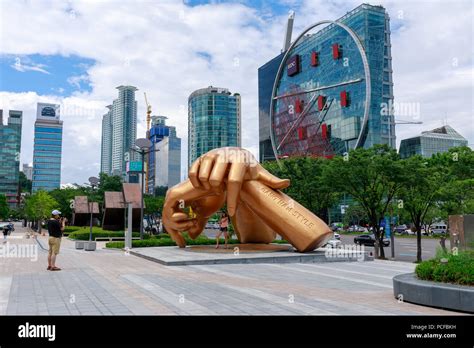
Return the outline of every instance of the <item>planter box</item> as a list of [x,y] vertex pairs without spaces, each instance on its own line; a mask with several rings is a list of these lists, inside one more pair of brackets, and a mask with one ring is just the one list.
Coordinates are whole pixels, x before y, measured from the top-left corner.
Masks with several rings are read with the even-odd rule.
[[75,249],[84,249],[84,247],[85,241],[75,241]]
[[403,301],[428,306],[465,312],[474,313],[474,287],[470,286],[445,283],[423,280],[419,279],[414,273],[396,275],[393,279],[394,296],[398,299],[401,294],[403,297]]
[[85,241],[84,244],[84,250],[89,251],[95,251],[96,249],[96,242],[94,241]]

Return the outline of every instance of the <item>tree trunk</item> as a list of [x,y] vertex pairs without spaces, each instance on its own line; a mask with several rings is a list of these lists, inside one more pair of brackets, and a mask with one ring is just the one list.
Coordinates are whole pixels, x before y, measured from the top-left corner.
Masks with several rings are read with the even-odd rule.
[[382,234],[381,234],[379,230],[379,235],[378,240],[380,251],[380,259],[385,259],[385,254],[384,250]]
[[421,239],[421,227],[418,223],[418,225],[416,225],[417,239],[417,263],[420,263],[422,260],[422,256]]

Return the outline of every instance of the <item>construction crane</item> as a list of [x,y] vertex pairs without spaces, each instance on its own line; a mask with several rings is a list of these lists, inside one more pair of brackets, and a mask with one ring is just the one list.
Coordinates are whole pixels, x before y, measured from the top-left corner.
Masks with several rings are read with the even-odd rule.
[[395,124],[423,124],[423,122],[421,121],[409,121],[399,120],[395,120]]
[[[150,104],[148,102],[146,92],[144,92],[145,101],[146,105],[146,110],[147,118],[146,116],[147,127],[146,136],[148,140],[150,137],[150,125],[152,109]],[[146,158],[146,164],[145,179],[146,189],[148,192],[149,170],[149,164],[150,160],[149,159],[150,154],[149,152]]]
[[144,92],[145,101],[147,110],[146,112],[147,114],[146,123],[147,121],[147,132],[149,132],[150,128],[151,115],[152,111],[151,105],[149,105],[147,98],[146,92]]

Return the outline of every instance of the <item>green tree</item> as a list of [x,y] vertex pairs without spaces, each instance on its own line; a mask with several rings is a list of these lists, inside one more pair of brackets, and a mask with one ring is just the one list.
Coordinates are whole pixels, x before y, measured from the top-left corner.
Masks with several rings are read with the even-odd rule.
[[343,222],[345,226],[352,225],[354,224],[361,225],[361,221],[368,222],[368,218],[365,210],[360,204],[356,203],[353,203],[349,205],[345,211],[344,217],[344,221]]
[[145,195],[144,199],[145,205],[145,211],[144,209],[145,214],[152,214],[161,213],[161,212],[163,208],[165,196],[160,196],[156,197],[149,195]]
[[368,149],[361,148],[351,151],[343,156],[335,156],[324,169],[324,178],[326,185],[334,190],[351,195],[360,205],[364,209],[373,229],[375,240],[375,256],[378,258],[385,258],[384,249],[378,246],[382,245],[383,233],[380,227],[380,223],[386,214],[392,200],[400,189],[403,182],[403,176],[401,162],[396,151],[385,145],[377,145]]
[[278,177],[290,179],[291,185],[283,191],[288,195],[327,222],[328,222],[328,209],[335,204],[340,196],[323,177],[323,171],[330,161],[324,158],[304,157],[295,157],[286,159],[280,161],[281,165],[277,161],[268,162],[264,162],[263,165],[267,170]]
[[0,219],[4,220],[8,218],[10,210],[8,204],[6,196],[4,194],[0,194]]
[[443,169],[426,159],[420,156],[413,156],[402,161],[403,165],[403,169],[405,176],[403,184],[397,196],[399,200],[399,206],[407,212],[415,229],[417,237],[417,263],[422,261],[421,235],[423,223],[426,219],[430,211],[435,205],[440,195],[440,190],[446,178]]
[[467,147],[451,148],[448,152],[435,154],[431,159],[432,165],[441,168],[447,176],[441,189],[441,196],[438,205],[441,210],[443,218],[447,220],[449,215],[474,213],[474,151]]
[[32,181],[27,178],[25,174],[21,171],[19,173],[19,179],[20,191],[22,192],[31,193],[32,185]]
[[72,208],[71,201],[77,196],[88,196],[90,193],[90,189],[85,187],[80,187],[76,188],[66,188],[62,189],[58,188],[53,190],[49,192],[50,196],[55,199],[58,205],[58,209],[62,212],[62,216],[63,216],[71,220],[72,216]]
[[104,173],[100,173],[99,175],[99,179],[100,181],[96,191],[95,192],[96,196],[96,200],[94,200],[100,202],[98,203],[103,203],[104,195],[104,193],[109,191],[113,191],[117,192],[118,191],[122,192],[122,180],[120,176],[110,176]]
[[40,232],[41,228],[41,221],[51,216],[52,210],[59,208],[58,202],[45,191],[39,191],[34,194],[30,196],[26,199],[25,208],[25,213],[29,220],[33,221],[38,222]]

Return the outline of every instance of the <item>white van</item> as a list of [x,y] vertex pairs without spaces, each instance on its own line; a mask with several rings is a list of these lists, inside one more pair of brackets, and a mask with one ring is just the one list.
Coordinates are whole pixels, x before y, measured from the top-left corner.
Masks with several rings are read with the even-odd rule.
[[434,234],[446,234],[447,232],[447,225],[443,223],[436,223],[438,224],[431,225],[431,233]]

